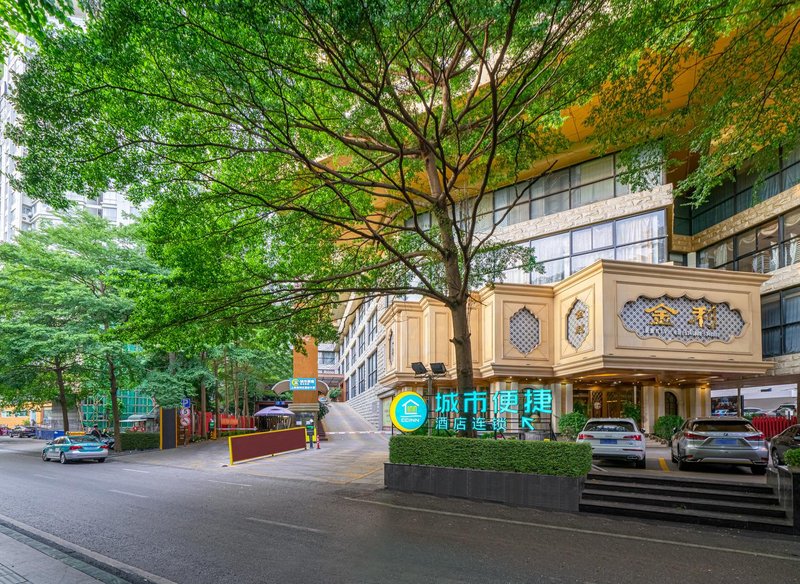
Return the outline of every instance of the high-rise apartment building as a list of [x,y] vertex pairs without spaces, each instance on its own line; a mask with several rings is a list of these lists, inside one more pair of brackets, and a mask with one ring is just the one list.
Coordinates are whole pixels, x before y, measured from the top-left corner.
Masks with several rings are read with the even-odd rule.
[[[25,67],[24,55],[12,52],[6,55],[0,80],[0,241],[11,241],[19,231],[31,230],[41,226],[43,222],[57,220],[52,210],[48,205],[33,199],[13,188],[10,179],[16,175],[15,156],[21,155],[21,149],[7,136],[6,127],[15,122],[17,114],[9,98],[14,82],[15,76],[23,72]],[[122,194],[111,192],[107,192],[93,199],[75,195],[71,197],[77,207],[86,209],[91,213],[104,218],[117,225],[128,224],[139,211]],[[23,35],[18,35],[18,44],[26,51],[35,50],[35,44],[33,40]]]

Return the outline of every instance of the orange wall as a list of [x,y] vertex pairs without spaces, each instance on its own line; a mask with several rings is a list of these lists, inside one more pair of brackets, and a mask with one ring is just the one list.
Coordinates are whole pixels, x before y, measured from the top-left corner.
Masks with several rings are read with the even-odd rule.
[[[304,339],[305,343],[304,347],[306,355],[296,350],[293,355],[293,377],[310,378],[318,378],[318,348],[313,338],[308,337]],[[293,403],[313,403],[317,402],[317,392],[309,391],[295,391],[293,395]]]

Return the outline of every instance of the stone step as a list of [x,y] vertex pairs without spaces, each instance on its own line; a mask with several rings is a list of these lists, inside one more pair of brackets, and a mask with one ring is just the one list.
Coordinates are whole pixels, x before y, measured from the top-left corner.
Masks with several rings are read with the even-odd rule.
[[594,472],[588,474],[587,481],[594,481],[646,485],[657,485],[674,488],[679,487],[720,491],[749,493],[754,494],[773,494],[772,488],[763,483],[754,483],[738,481],[688,477],[683,473],[679,476],[669,476],[665,473],[660,474],[649,474],[644,472],[636,473],[598,473]]
[[585,488],[582,494],[582,502],[588,502],[602,501],[638,505],[642,504],[659,507],[682,509],[691,509],[738,515],[751,515],[758,518],[769,517],[786,519],[786,514],[783,508],[778,505],[777,498],[764,503],[749,503],[738,501],[721,501],[685,496],[654,495],[642,493],[627,493]]
[[787,519],[703,510],[671,508],[650,504],[638,504],[607,501],[582,501],[579,507],[581,511],[586,512],[606,514],[699,524],[740,529],[744,529],[782,533],[793,533],[792,523]]
[[697,499],[708,499],[718,501],[725,501],[746,503],[779,505],[778,499],[770,488],[764,490],[760,489],[755,493],[717,488],[717,484],[694,484],[690,486],[671,484],[664,485],[658,484],[628,482],[612,480],[589,479],[585,483],[585,488],[594,490],[628,494],[630,493],[679,497],[689,497]]

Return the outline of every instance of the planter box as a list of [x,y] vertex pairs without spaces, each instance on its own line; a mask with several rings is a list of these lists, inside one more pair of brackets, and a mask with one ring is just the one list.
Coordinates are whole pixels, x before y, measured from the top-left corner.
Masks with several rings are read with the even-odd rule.
[[385,463],[384,471],[385,487],[392,490],[502,503],[517,506],[532,507],[550,510],[577,512],[583,488],[585,477],[568,477],[497,471],[451,468],[417,465]]
[[767,484],[775,489],[781,505],[786,512],[788,518],[792,521],[795,534],[800,534],[800,469],[792,467],[779,466],[781,467],[769,467],[767,475]]

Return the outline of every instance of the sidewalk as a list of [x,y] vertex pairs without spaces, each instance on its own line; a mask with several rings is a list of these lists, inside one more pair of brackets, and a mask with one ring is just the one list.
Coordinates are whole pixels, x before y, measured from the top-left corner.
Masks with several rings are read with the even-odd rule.
[[[80,567],[94,572],[99,576],[99,570],[76,560],[57,550],[49,547],[49,554],[39,550],[48,550],[47,546],[0,525],[0,584],[88,584],[117,582],[122,583],[121,579],[105,574],[106,578],[99,580],[76,568]],[[64,557],[60,559],[53,557],[59,555]],[[30,546],[35,544],[39,549]],[[67,564],[71,562],[75,567]]]

